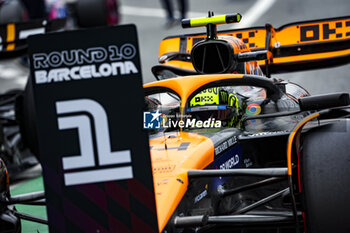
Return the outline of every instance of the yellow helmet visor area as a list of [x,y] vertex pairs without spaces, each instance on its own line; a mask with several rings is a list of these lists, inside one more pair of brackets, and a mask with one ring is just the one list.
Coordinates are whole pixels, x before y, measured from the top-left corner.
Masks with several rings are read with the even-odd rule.
[[219,98],[218,87],[213,87],[215,88],[209,88],[204,90],[191,99],[190,104],[191,107],[198,106],[209,105],[214,104],[218,105],[219,103]]

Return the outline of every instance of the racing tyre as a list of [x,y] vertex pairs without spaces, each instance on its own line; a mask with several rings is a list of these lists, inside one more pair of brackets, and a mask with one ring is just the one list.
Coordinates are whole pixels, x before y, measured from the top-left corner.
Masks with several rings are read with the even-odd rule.
[[79,27],[90,27],[103,26],[108,24],[108,16],[107,1],[105,0],[78,0],[77,3],[76,8],[76,12],[77,22]]
[[341,120],[323,127],[314,129],[305,136],[303,146],[301,157],[301,166],[300,170],[301,176],[301,187],[305,212],[305,217],[307,233],[327,233],[331,232],[344,233],[350,232],[350,151],[350,119],[345,120]]

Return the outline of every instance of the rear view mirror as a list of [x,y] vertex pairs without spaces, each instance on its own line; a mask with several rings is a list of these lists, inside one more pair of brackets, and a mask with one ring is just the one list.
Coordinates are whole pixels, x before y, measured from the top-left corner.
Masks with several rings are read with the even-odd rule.
[[348,93],[333,93],[331,94],[326,94],[311,96],[301,98],[298,100],[300,107],[301,111],[317,110],[331,108],[337,107],[346,106],[350,104],[350,100],[349,95]]

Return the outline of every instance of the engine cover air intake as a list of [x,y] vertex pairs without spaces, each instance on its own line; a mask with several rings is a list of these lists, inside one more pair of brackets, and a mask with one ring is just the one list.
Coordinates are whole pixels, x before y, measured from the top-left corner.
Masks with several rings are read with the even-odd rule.
[[237,63],[234,59],[234,49],[228,41],[224,40],[206,40],[208,41],[203,40],[195,44],[191,51],[191,55],[192,63],[197,72],[204,74],[223,73],[228,73],[235,69]]

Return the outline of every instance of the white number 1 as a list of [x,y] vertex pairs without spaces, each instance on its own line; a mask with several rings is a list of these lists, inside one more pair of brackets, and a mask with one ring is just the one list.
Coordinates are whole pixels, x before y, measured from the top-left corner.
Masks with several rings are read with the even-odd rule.
[[[107,114],[103,107],[96,101],[89,99],[78,99],[76,100],[60,101],[56,103],[57,114],[77,113],[80,115],[70,116],[64,116],[58,117],[58,128],[61,130],[72,129],[77,128],[80,147],[80,155],[76,155],[62,158],[63,170],[96,167],[94,153],[92,131],[94,130],[96,137],[96,144],[98,155],[98,164],[102,166],[107,165],[114,165],[126,163],[131,163],[131,154],[130,150],[125,150],[112,152],[111,149]],[[93,170],[65,173],[65,185],[74,185],[97,182],[101,182],[113,180],[129,179],[133,178],[132,167],[130,166],[123,166],[125,167],[107,168],[96,168]],[[95,126],[92,130],[92,125],[88,114],[92,117]],[[82,112],[86,112],[87,114],[82,114]]]

